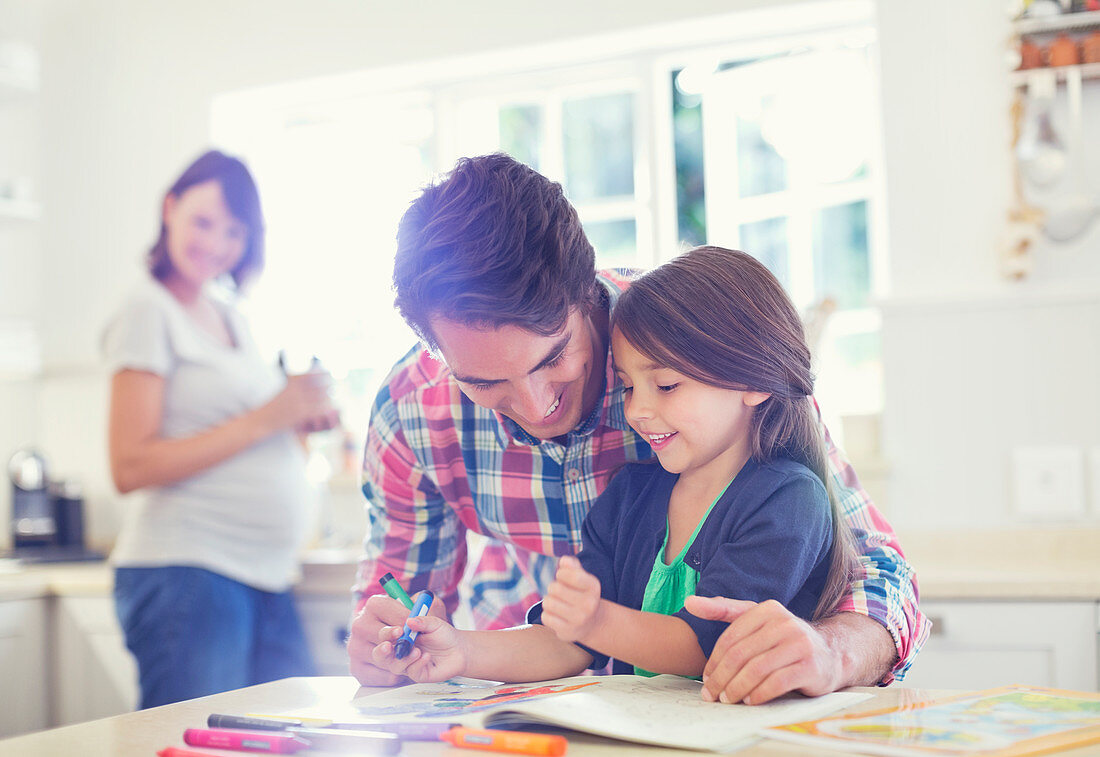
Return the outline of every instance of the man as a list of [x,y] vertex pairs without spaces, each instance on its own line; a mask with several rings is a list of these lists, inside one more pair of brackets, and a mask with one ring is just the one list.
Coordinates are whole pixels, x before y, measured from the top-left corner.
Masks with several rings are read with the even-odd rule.
[[[593,250],[560,186],[505,155],[462,159],[447,178],[424,191],[401,220],[394,274],[397,309],[424,342],[398,362],[379,393],[372,415],[363,466],[370,525],[356,586],[361,599],[348,647],[352,673],[365,685],[392,685],[397,679],[371,662],[380,627],[403,623],[406,611],[381,593],[378,578],[390,571],[412,592],[431,587],[441,599],[437,612],[455,613],[463,572],[469,573],[467,605],[478,628],[517,626],[553,578],[555,557],[576,553],[586,510],[622,464],[652,458],[650,447],[625,423],[622,388],[610,366],[608,317],[627,281],[621,272],[595,272]],[[792,690],[818,695],[849,685],[885,684],[904,673],[929,629],[917,606],[917,586],[890,528],[874,508],[844,457],[829,441],[831,468],[844,514],[852,525],[862,559],[850,593],[834,616],[809,624],[773,601],[737,601],[744,598],[691,598],[686,608],[697,615],[731,622],[714,649],[704,674],[704,698],[761,703]],[[474,561],[467,553],[467,530],[495,539]]]

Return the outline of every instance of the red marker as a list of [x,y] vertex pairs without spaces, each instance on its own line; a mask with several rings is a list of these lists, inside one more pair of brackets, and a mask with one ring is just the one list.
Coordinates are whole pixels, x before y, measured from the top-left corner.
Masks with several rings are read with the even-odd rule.
[[206,752],[201,752],[175,747],[167,747],[155,753],[160,757],[210,757],[210,753]]
[[244,751],[284,754],[291,754],[310,747],[310,742],[294,735],[277,732],[261,732],[253,731],[192,729],[184,730],[184,742],[191,746],[197,746]]
[[486,730],[457,727],[449,730],[442,735],[441,739],[459,747],[485,750],[506,752],[543,757],[560,757],[566,753],[568,742],[564,737],[557,735],[497,730]]

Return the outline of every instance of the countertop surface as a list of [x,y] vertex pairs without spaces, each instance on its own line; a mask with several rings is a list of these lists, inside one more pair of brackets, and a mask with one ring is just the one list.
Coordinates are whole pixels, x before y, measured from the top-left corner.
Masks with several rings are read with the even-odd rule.
[[936,532],[902,532],[898,537],[908,559],[916,570],[922,600],[963,599],[1100,601],[1100,528],[1034,529]]
[[[10,560],[0,560],[0,601],[56,596],[86,596],[95,597],[110,596],[113,584],[113,570],[105,561],[93,562],[23,564]],[[358,550],[313,550],[304,555],[302,565],[302,578],[295,588],[296,595],[348,597],[354,580]]]
[[[373,692],[362,688],[350,677],[316,678],[289,678],[253,687],[136,712],[21,736],[0,741],[0,755],[7,757],[53,757],[66,754],[77,754],[87,757],[147,757],[168,745],[181,747],[184,729],[202,726],[210,713],[289,712],[306,708],[323,711],[342,711],[353,697]],[[613,757],[623,755],[651,754],[657,757],[698,757],[701,752],[641,745],[570,732],[568,754],[575,757],[586,755]],[[932,690],[894,688],[890,689],[852,689],[872,694],[872,698],[851,706],[849,712],[909,704],[952,692]],[[746,757],[770,755],[785,757],[838,753],[805,748],[765,739],[737,753]],[[410,757],[478,754],[468,750],[453,748],[443,742],[411,741],[404,745],[401,753]]]
[[[306,709],[318,712],[341,712],[352,698],[380,690],[360,688],[351,677],[289,678],[248,688],[36,733],[0,740],[0,754],[4,757],[53,757],[57,755],[76,754],[86,757],[147,757],[168,745],[180,746],[184,729],[202,726],[210,713],[286,713]],[[577,732],[566,732],[570,757],[620,757],[626,755],[652,755],[656,757],[696,757],[707,753],[617,741]],[[844,711],[850,713],[911,706],[920,702],[962,692],[946,690],[891,687],[887,689],[855,688],[850,691],[872,694],[870,698],[850,706]],[[736,753],[744,757],[828,757],[855,752],[791,744],[764,738]],[[400,753],[409,757],[459,756],[473,753],[438,741],[408,741]],[[1074,757],[1097,754],[1096,745],[1059,751]]]
[[[995,531],[938,533],[902,533],[900,539],[909,560],[916,569],[922,600],[999,600],[1100,601],[1100,529],[1069,529],[1063,530]],[[105,562],[25,565],[0,560],[0,600],[53,596],[109,596],[112,584],[112,570]],[[358,549],[314,550],[304,554],[301,579],[294,591],[302,596],[345,596],[353,583]]]

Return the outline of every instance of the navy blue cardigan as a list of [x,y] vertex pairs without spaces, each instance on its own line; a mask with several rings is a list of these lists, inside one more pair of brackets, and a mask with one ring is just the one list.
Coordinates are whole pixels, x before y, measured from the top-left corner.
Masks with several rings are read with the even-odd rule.
[[[701,596],[718,596],[757,601],[775,599],[802,619],[810,619],[826,582],[833,535],[829,498],[820,480],[806,467],[786,458],[764,463],[749,460],[709,514],[684,559],[701,574],[695,593]],[[583,526],[583,543],[579,558],[584,568],[600,580],[602,598],[639,610],[656,556],[665,539],[669,498],[677,478],[653,462],[627,465],[612,480],[589,511]],[[693,627],[704,655],[709,656],[727,623],[703,620],[682,609],[675,614]],[[614,659],[612,673],[634,673],[633,666]],[[529,610],[528,622],[540,622],[541,602]],[[595,652],[592,669],[603,669],[608,658]]]

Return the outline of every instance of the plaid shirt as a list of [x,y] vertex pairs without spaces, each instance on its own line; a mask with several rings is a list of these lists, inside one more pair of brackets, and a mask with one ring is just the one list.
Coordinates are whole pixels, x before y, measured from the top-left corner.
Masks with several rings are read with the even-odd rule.
[[[398,362],[376,397],[367,438],[362,485],[370,524],[354,588],[360,599],[382,592],[377,580],[389,571],[412,593],[431,587],[453,615],[462,597],[478,628],[504,628],[523,623],[527,608],[539,601],[554,577],[556,557],[580,551],[582,523],[589,508],[620,466],[654,456],[648,444],[626,424],[623,388],[607,359],[605,393],[593,412],[568,434],[567,445],[531,437],[511,419],[473,403],[462,392],[445,365],[417,346]],[[919,613],[917,583],[890,527],[862,489],[852,468],[826,432],[830,466],[842,510],[852,527],[861,560],[849,594],[837,609],[872,616],[891,633],[899,659],[882,684],[902,677],[929,633],[929,622]],[[604,271],[598,276],[613,306],[630,279],[627,271]],[[489,538],[468,540],[470,532]]]

